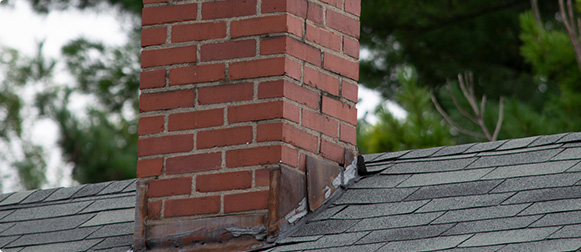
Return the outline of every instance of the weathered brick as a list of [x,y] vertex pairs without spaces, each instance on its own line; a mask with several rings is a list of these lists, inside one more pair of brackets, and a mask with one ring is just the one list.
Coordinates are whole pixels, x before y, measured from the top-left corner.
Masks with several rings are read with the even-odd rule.
[[341,96],[353,102],[357,103],[358,101],[358,88],[357,84],[350,81],[344,80],[342,80],[341,85],[342,85],[341,90]]
[[168,121],[168,130],[173,131],[193,129],[204,128],[223,125],[224,123],[224,109],[212,109],[208,110],[196,111],[182,113],[170,114]]
[[141,67],[144,68],[158,66],[170,65],[184,63],[191,63],[196,62],[196,46],[186,46],[182,47],[177,47],[173,48],[159,49],[143,50],[141,56]]
[[184,67],[170,69],[169,79],[170,85],[178,85],[198,83],[205,82],[210,82],[222,80],[225,78],[225,63],[217,63],[219,64],[200,65]]
[[317,93],[295,84],[289,82],[285,80],[279,80],[275,81],[264,82],[260,83],[258,87],[258,99],[284,97],[314,109],[318,109],[320,102],[320,95]]
[[340,164],[343,164],[344,158],[344,148],[341,146],[335,143],[328,141],[324,139],[321,139],[321,155],[324,157],[334,161]]
[[239,171],[237,172],[233,172],[212,174],[200,175],[196,176],[196,191],[201,192],[208,192],[225,191],[243,189],[247,189],[252,187],[252,171]]
[[253,100],[254,87],[252,83],[243,83],[241,84],[230,84],[218,86],[208,87],[199,88],[198,93],[198,103],[203,105],[210,104],[225,103],[229,102]]
[[191,192],[192,181],[192,177],[178,177],[180,178],[158,179],[149,181],[148,196],[153,197],[160,197],[176,195],[181,195],[190,194]]
[[327,117],[318,113],[317,113],[304,109],[302,111],[302,126],[306,127],[322,133],[331,137],[336,138],[338,135],[338,122],[335,120]]
[[201,61],[211,61],[232,59],[239,58],[243,58],[252,57],[256,55],[256,39],[247,39],[245,40],[241,40],[222,42],[217,42],[201,45]]
[[165,44],[167,35],[167,27],[155,27],[153,28],[146,28],[142,29],[141,36],[141,46],[144,47],[154,45],[158,45]]
[[314,25],[307,22],[306,29],[306,38],[307,40],[318,44],[329,49],[336,51],[341,51],[341,36],[338,34],[333,32]]
[[275,141],[282,141],[298,147],[302,148],[311,152],[316,153],[318,149],[318,144],[319,140],[318,137],[285,123],[270,123],[268,124],[259,124],[257,128],[257,136],[256,138],[258,142]]
[[343,58],[333,54],[325,52],[324,55],[324,68],[331,71],[336,73],[350,78],[354,80],[358,80],[359,76],[359,66],[358,62]]
[[329,93],[333,95],[339,95],[339,79],[329,74],[325,73],[321,70],[316,69],[305,65],[304,72],[304,83]]
[[253,138],[253,130],[251,126],[243,126],[241,127],[237,127],[221,129],[210,130],[200,131],[197,134],[197,148],[202,149],[222,146],[237,145],[242,144],[251,143]]
[[168,175],[189,173],[212,170],[218,169],[221,167],[222,159],[222,154],[219,152],[213,152],[211,153],[204,153],[173,157],[167,159],[165,173]]
[[165,204],[164,213],[164,217],[169,218],[169,217],[190,216],[204,214],[220,213],[220,196],[209,196],[207,197],[190,198],[182,199],[178,199],[166,200]]
[[343,39],[343,52],[348,55],[355,58],[355,59],[359,59],[359,52],[360,46],[358,41],[354,39],[344,36]]
[[255,183],[255,187],[260,187],[269,186],[270,184],[270,169],[266,168],[267,169],[258,169],[254,171],[255,177],[254,179]]
[[166,70],[162,69],[157,70],[149,71],[144,71],[140,73],[140,89],[158,88],[163,87],[165,86],[166,80],[165,81],[166,74]]
[[202,19],[206,20],[211,19],[215,19],[235,17],[246,16],[252,15],[256,14],[257,0],[226,0],[224,1],[214,1],[206,2],[202,3]]
[[333,117],[344,121],[354,126],[357,124],[357,112],[356,108],[349,105],[328,97],[323,97],[322,106],[322,112]]
[[185,4],[165,6],[159,6],[147,7],[143,8],[142,13],[142,25],[144,26],[156,24],[160,24],[176,22],[191,20],[195,20],[197,16],[197,4]]
[[231,168],[247,166],[284,163],[293,167],[297,167],[297,159],[298,151],[285,146],[276,145],[274,146],[269,146],[232,150],[226,151],[226,167]]
[[274,76],[281,76],[286,75],[295,79],[300,80],[301,74],[301,64],[298,62],[287,57],[278,57],[274,58],[260,59],[240,62],[234,62],[230,64],[229,73],[229,78],[232,80],[263,77]]
[[280,37],[268,38],[262,39],[260,47],[260,52],[262,55],[277,54],[287,54],[293,56],[317,66],[321,66],[321,55],[319,50],[311,46],[287,36],[278,36]]
[[186,152],[193,150],[193,134],[184,134],[182,135],[174,135],[158,137],[140,138],[138,141],[138,156],[142,157],[147,156],[161,154],[175,153]]
[[269,0],[267,1],[262,1],[261,12],[266,13],[287,12],[305,18],[307,14],[307,0]]
[[268,203],[269,191],[260,191],[256,192],[252,192],[224,195],[224,213],[240,212],[244,211],[253,210],[268,209]]
[[137,163],[137,176],[138,178],[147,177],[157,176],[161,175],[163,166],[163,159],[161,158],[157,158],[155,159],[138,160]]
[[157,93],[145,93],[140,95],[139,108],[141,112],[164,110],[180,108],[185,108],[194,107],[195,101],[195,90],[180,90],[178,91],[165,92]]
[[354,126],[345,124],[342,123],[340,126],[340,140],[351,144],[356,145],[356,129]]
[[321,6],[320,5],[313,2],[310,2],[308,6],[307,19],[318,24],[323,24],[323,10]]
[[282,118],[297,122],[299,121],[299,108],[294,105],[284,101],[273,101],[269,102],[250,104],[246,105],[234,106],[228,108],[228,122],[232,123],[265,120],[270,119],[275,119]]
[[350,17],[327,8],[326,13],[326,25],[329,27],[356,38],[359,38],[360,32],[360,24],[359,20]]
[[354,15],[359,16],[360,16],[361,12],[361,0],[345,0],[345,11]]
[[337,8],[342,9],[343,5],[342,7],[342,0],[320,0],[323,2],[333,6]]
[[147,203],[147,215],[148,219],[160,219],[161,217],[161,215],[162,201],[152,201]]
[[287,32],[302,37],[303,33],[303,21],[287,14],[280,15],[268,16],[244,19],[231,22],[230,34],[234,38],[245,36]]
[[154,116],[150,117],[143,117],[139,118],[138,123],[138,135],[144,135],[151,134],[160,133],[164,131],[164,123],[165,117],[163,116]]
[[227,34],[226,22],[222,21],[217,21],[213,22],[207,22],[201,23],[187,24],[173,25],[171,33],[171,41],[174,43],[178,42],[197,41],[225,38]]

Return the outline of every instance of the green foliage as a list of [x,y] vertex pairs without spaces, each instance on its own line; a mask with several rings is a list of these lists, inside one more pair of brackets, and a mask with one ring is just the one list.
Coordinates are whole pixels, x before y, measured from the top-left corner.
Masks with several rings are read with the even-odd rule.
[[410,68],[406,68],[398,73],[398,77],[401,81],[401,85],[394,96],[398,102],[407,112],[405,119],[398,119],[389,111],[385,105],[379,105],[376,111],[376,115],[379,119],[378,123],[374,125],[370,125],[363,121],[359,121],[358,136],[358,146],[363,153],[371,153],[422,148],[455,144],[449,133],[449,128],[438,113],[433,107],[430,100],[430,92],[424,87],[418,86],[417,79],[414,71]]
[[89,8],[103,7],[103,3],[107,3],[113,6],[117,6],[126,11],[136,14],[141,14],[142,6],[143,8],[142,0],[109,0],[105,1],[99,0],[36,0],[29,0],[34,10],[40,13],[47,13],[52,10],[65,10],[70,8],[83,10]]

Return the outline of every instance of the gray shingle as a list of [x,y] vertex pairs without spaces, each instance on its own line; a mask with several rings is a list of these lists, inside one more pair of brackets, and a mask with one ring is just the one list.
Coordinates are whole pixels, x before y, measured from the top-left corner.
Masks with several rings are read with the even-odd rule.
[[529,202],[534,202],[552,200],[574,198],[581,198],[581,186],[575,186],[573,187],[567,187],[544,189],[540,189],[527,191],[523,191],[519,192],[514,196],[509,199],[502,204],[513,204]]
[[410,152],[409,150],[405,150],[403,151],[391,152],[387,152],[380,155],[373,160],[374,162],[376,161],[380,161],[393,159],[398,158]]
[[581,162],[579,163],[567,170],[567,172],[581,172]]
[[550,162],[531,164],[527,164],[507,166],[499,167],[482,178],[485,179],[494,179],[505,178],[518,177],[539,175],[546,174],[551,174],[563,172],[571,167],[576,164],[576,161],[559,161],[555,162]]
[[537,202],[532,205],[526,209],[518,215],[527,215],[543,213],[560,212],[567,211],[576,210],[581,208],[581,198],[576,199],[571,199],[551,201],[541,202]]
[[383,247],[377,251],[401,251],[399,252],[408,251],[433,251],[446,249],[455,247],[470,237],[470,235],[462,235],[458,236],[450,236],[431,238],[416,240],[403,241],[393,242],[387,244]]
[[1,202],[0,201],[0,206],[10,205],[17,204],[21,202],[26,199],[29,195],[33,193],[35,191],[25,191],[23,192],[17,192],[12,194]]
[[11,214],[7,216],[2,220],[3,222],[12,221],[30,220],[47,218],[51,218],[63,216],[73,215],[77,213],[90,204],[92,202],[76,202],[78,203],[59,204],[28,208],[20,209]]
[[498,148],[497,150],[506,150],[519,148],[523,148],[527,146],[539,138],[540,137],[536,136],[534,137],[530,137],[517,139],[513,139],[509,140]]
[[581,223],[581,211],[570,211],[572,212],[551,213],[546,215],[531,225],[531,226],[536,227],[550,226],[559,225],[576,224]]
[[556,143],[556,142],[567,134],[568,133],[561,133],[563,134],[549,135],[541,136],[528,146],[531,147],[533,147],[538,146],[552,144]]
[[444,156],[460,154],[464,152],[474,145],[476,145],[471,143],[472,144],[465,144],[461,145],[449,146],[444,147],[432,155],[432,156],[436,157],[440,156]]
[[441,225],[426,225],[414,227],[410,227],[390,229],[375,230],[370,233],[357,242],[357,244],[380,243],[384,243],[393,241],[408,240],[435,237],[441,234],[453,226],[455,224],[443,224]]
[[134,221],[135,209],[121,209],[123,210],[106,211],[97,213],[92,219],[86,222],[81,226],[85,227],[87,226],[102,225],[117,223]]
[[106,187],[109,183],[110,182],[105,182],[101,183],[93,184],[88,184],[83,187],[76,192],[76,193],[72,195],[73,198],[77,198],[91,196],[96,195]]
[[485,169],[465,170],[460,171],[444,172],[437,173],[419,174],[412,175],[412,176],[397,186],[400,187],[405,187],[422,186],[429,185],[446,184],[463,182],[474,181],[479,179],[483,177],[488,173],[494,169],[489,168]]
[[298,230],[291,235],[292,237],[301,236],[309,236],[325,234],[333,234],[342,233],[353,225],[358,221],[355,220],[325,220],[321,221],[310,222],[303,226]]
[[113,181],[111,181],[109,185],[102,190],[102,191],[98,193],[99,195],[108,194],[118,193],[121,192],[131,184],[131,183],[135,181],[132,178],[131,180]]
[[132,246],[129,245],[133,243],[133,235],[131,234],[132,235],[119,236],[115,236],[109,237],[105,239],[92,248],[93,249],[103,249],[124,246],[128,249]]
[[394,163],[393,162],[390,162],[386,163],[381,163],[367,164],[366,167],[367,172],[373,173],[382,171],[394,165]]
[[502,206],[486,207],[469,209],[455,210],[446,212],[445,214],[433,221],[433,223],[445,223],[465,221],[480,220],[514,216],[527,207],[530,204],[522,204],[518,205],[510,205]]
[[510,244],[498,251],[500,252],[521,252],[525,251],[530,252],[536,252],[559,251],[578,251],[581,247],[581,239],[560,239],[556,240],[545,240],[536,242],[532,242],[516,244]]
[[351,189],[346,191],[335,203],[339,205],[346,204],[358,204],[381,203],[385,203],[390,202],[401,201],[409,195],[413,193],[418,188],[389,188],[385,189]]
[[48,251],[55,252],[59,252],[82,251],[86,251],[102,240],[84,240],[82,241],[78,241],[65,243],[51,244],[46,244],[44,245],[27,247],[20,251],[24,252],[44,252]]
[[348,246],[353,244],[367,234],[369,232],[360,232],[358,233],[345,233],[333,235],[327,235],[315,241],[311,242],[299,243],[280,247],[276,247],[273,251],[294,251],[298,250],[311,249],[330,248],[335,247]]
[[502,155],[485,156],[481,157],[470,165],[469,164],[469,168],[476,168],[491,167],[512,165],[533,163],[544,162],[548,160],[558,154],[562,150],[558,149],[546,149],[548,150],[543,150]]
[[535,221],[541,218],[541,215],[537,215],[535,216],[516,217],[506,218],[502,218],[467,222],[463,222],[459,223],[455,226],[449,230],[444,233],[444,235],[453,235],[475,233],[493,231],[507,230],[512,229],[518,229],[526,227]]
[[581,224],[576,224],[578,225],[571,225],[565,226],[561,229],[552,235],[551,234],[550,238],[581,238]]
[[331,206],[310,219],[312,221],[329,219],[330,218],[338,212],[343,210],[346,206],[339,206],[333,205]]
[[422,173],[442,171],[448,171],[459,170],[463,169],[475,160],[477,158],[466,158],[464,159],[453,159],[433,161],[418,162],[414,162],[398,163],[382,172],[382,174],[395,174],[418,173]]
[[581,180],[581,173],[569,173],[565,174],[559,174],[540,176],[521,177],[508,179],[503,182],[498,186],[491,192],[499,192],[518,191],[534,189],[539,189],[549,187],[557,187],[570,186]]
[[7,210],[3,211],[0,211],[0,223],[1,223],[3,218],[8,215],[12,213],[13,212],[15,211],[13,210]]
[[394,228],[403,227],[410,227],[414,226],[425,225],[431,222],[443,214],[443,212],[432,212],[430,213],[412,214],[387,216],[385,217],[371,218],[363,219],[352,227],[348,229],[348,232],[363,231],[370,231],[374,230]]
[[346,208],[342,211],[333,216],[332,218],[337,219],[360,219],[372,217],[377,217],[393,215],[406,213],[410,213],[414,211],[422,206],[429,201],[425,200],[423,201],[413,201],[397,203],[389,203],[366,205],[351,205]]
[[277,240],[276,243],[279,244],[290,244],[304,242],[315,241],[322,237],[324,235],[315,235],[313,236],[303,236],[291,237],[287,237],[281,240]]
[[81,228],[69,230],[60,231],[43,233],[31,234],[24,235],[12,242],[5,247],[17,247],[35,245],[64,242],[68,242],[81,240],[85,238],[94,231],[98,229],[97,227],[92,227],[90,228]]
[[48,219],[44,219],[28,221],[20,221],[15,223],[15,225],[0,233],[0,236],[6,236],[22,234],[30,234],[34,232],[38,233],[72,229],[77,227],[88,220],[94,216],[94,214],[86,214],[84,215],[78,215],[55,218]]
[[512,149],[508,150],[493,151],[478,153],[475,155],[481,157],[488,156],[500,156],[505,155],[520,154],[524,154],[532,152],[537,152],[549,150],[554,149],[558,149],[563,146],[563,144],[554,144],[550,145],[546,145],[527,148]]
[[568,142],[581,141],[581,132],[573,132],[575,133],[570,133],[565,136],[558,141],[558,143],[564,143]]
[[97,252],[126,252],[131,251],[130,248],[131,247],[125,246],[121,247],[117,247],[113,248],[101,249],[92,250],[92,251]]
[[551,159],[554,160],[565,160],[572,159],[579,160],[579,159],[581,156],[581,148],[570,148],[563,151]]
[[3,251],[7,251],[6,250],[5,246],[15,240],[19,238],[21,236],[9,236],[7,237],[2,237],[0,240],[0,247]]
[[517,230],[501,231],[485,233],[480,233],[476,234],[466,241],[459,245],[460,247],[483,246],[501,244],[524,242],[543,240],[557,230],[558,230],[558,227],[548,227],[546,228],[534,228]]
[[118,197],[99,200],[94,201],[91,205],[86,208],[82,210],[82,213],[95,212],[106,210],[129,208],[133,209],[135,206],[135,196],[131,196],[127,197]]
[[422,187],[418,190],[405,199],[408,200],[431,199],[444,197],[483,194],[487,193],[500,183],[503,181],[499,180],[489,180],[487,181],[481,181],[469,182],[453,184],[448,184]]
[[378,249],[385,244],[367,244],[365,245],[355,245],[344,247],[338,247],[322,249],[310,250],[307,251],[310,252],[343,252],[347,251],[352,252],[367,252],[374,251]]
[[136,182],[137,180],[136,179],[132,181],[131,184],[130,184],[122,191],[125,192],[132,192],[136,191]]
[[465,151],[465,153],[474,153],[479,152],[477,153],[494,150],[506,142],[506,140],[500,140],[502,141],[486,142],[478,143],[472,146],[472,147]]
[[86,185],[83,185],[79,186],[62,188],[58,188],[58,190],[52,194],[47,198],[43,201],[54,201],[59,200],[68,199],[74,194],[85,186]]
[[503,194],[491,194],[479,195],[465,196],[444,198],[434,199],[427,204],[421,208],[416,212],[427,212],[458,209],[488,206],[498,205],[506,199],[513,195],[513,193],[507,193]]
[[58,189],[46,189],[44,190],[36,190],[24,200],[20,204],[34,203],[42,201],[48,197]]
[[413,159],[427,157],[431,156],[433,154],[441,149],[443,147],[433,147],[435,148],[430,148],[422,149],[412,150],[406,154],[398,158],[403,159]]
[[101,227],[95,232],[91,234],[88,238],[91,239],[96,238],[100,238],[112,236],[117,236],[124,235],[133,234],[134,230],[134,222],[125,222],[127,223],[122,223],[107,225],[105,225]]
[[473,247],[455,248],[444,250],[442,251],[451,252],[495,252],[501,249],[507,245],[495,245],[493,246],[485,246]]
[[411,176],[411,175],[377,175],[363,179],[356,183],[349,188],[390,188],[394,187],[403,181]]

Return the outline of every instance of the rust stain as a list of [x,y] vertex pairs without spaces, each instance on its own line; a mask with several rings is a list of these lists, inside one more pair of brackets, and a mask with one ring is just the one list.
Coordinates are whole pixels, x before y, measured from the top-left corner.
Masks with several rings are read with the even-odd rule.
[[[314,211],[324,204],[327,199],[336,191],[341,184],[340,171],[341,168],[333,163],[307,156],[306,159],[307,181],[308,203],[310,211]],[[339,183],[332,183],[338,179],[339,179]]]

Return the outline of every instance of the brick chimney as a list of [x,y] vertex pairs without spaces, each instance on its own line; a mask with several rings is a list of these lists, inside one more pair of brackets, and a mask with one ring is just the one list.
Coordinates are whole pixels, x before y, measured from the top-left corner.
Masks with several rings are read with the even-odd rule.
[[247,250],[268,246],[282,230],[295,224],[298,219],[322,205],[346,180],[346,168],[355,163],[357,80],[358,76],[360,0],[144,0],[142,38],[139,135],[138,188],[135,236],[136,250],[174,248],[231,250]]

